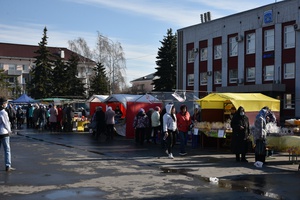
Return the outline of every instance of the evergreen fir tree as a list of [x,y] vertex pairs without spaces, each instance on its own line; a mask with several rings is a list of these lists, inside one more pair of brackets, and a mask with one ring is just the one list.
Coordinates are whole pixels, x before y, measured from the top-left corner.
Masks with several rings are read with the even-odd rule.
[[154,91],[171,91],[176,88],[176,74],[177,64],[176,66],[177,58],[177,36],[172,34],[172,29],[168,29],[167,32],[167,36],[164,37],[163,41],[160,41],[162,45],[159,49],[156,63],[157,67],[154,69],[158,70],[153,74],[159,78],[154,80],[153,79]]
[[96,68],[93,69],[95,73],[95,76],[91,78],[91,82],[90,87],[89,96],[91,96],[95,94],[107,94],[109,93],[108,89],[109,85],[108,80],[105,69],[104,65],[101,65],[103,64],[99,62],[96,64]]
[[66,68],[66,64],[65,64],[60,56],[56,56],[55,58],[54,67],[52,73],[52,79],[53,83],[52,90],[53,97],[58,96],[65,96],[69,89],[68,87],[67,89],[67,84],[68,80],[66,78],[68,75]]
[[28,91],[31,97],[37,99],[51,97],[51,89],[52,85],[51,74],[51,66],[50,53],[46,46],[47,44],[47,29],[45,26],[43,35],[42,40],[39,44],[39,48],[35,53],[37,54],[35,62],[35,68],[32,69],[30,73],[31,77],[31,79],[28,85]]
[[63,78],[68,81],[66,83],[67,90],[65,95],[68,96],[72,96],[78,98],[84,98],[85,96],[85,92],[84,85],[81,81],[81,80],[77,78],[78,70],[77,70],[79,59],[79,58],[76,54],[72,53],[67,65],[66,66],[67,76]]

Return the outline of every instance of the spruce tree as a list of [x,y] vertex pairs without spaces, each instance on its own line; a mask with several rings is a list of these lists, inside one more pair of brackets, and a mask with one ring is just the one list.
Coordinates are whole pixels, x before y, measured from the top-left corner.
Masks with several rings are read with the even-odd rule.
[[52,96],[54,97],[65,96],[69,88],[67,88],[67,84],[68,80],[65,78],[68,76],[66,68],[66,64],[65,64],[60,56],[55,56],[54,69],[53,67],[52,76],[53,84],[51,93],[53,94]]
[[154,69],[158,70],[153,75],[158,77],[158,79],[154,79],[152,84],[154,85],[154,91],[171,91],[176,88],[176,71],[177,67],[176,63],[177,59],[177,37],[176,35],[172,33],[172,29],[168,29],[167,32],[167,36],[164,36],[164,37],[163,41],[160,41],[162,45],[159,49],[156,63],[157,67]]
[[91,78],[91,82],[90,87],[89,96],[91,96],[95,94],[99,94],[104,95],[102,94],[107,94],[109,93],[108,89],[109,85],[108,80],[105,69],[104,65],[102,63],[98,62],[96,65],[96,68],[93,69],[95,73],[95,76]]
[[31,75],[31,79],[28,85],[29,86],[28,90],[31,97],[37,99],[51,97],[51,89],[52,85],[51,74],[51,66],[50,53],[46,46],[47,44],[47,29],[45,26],[43,36],[41,41],[39,44],[39,49],[35,52],[33,52],[37,54],[36,59],[34,62],[35,63],[35,67],[31,70],[30,75]]
[[79,59],[78,55],[77,55],[73,53],[68,61],[68,63],[66,66],[66,71],[67,71],[66,75],[68,75],[63,79],[67,80],[66,83],[67,90],[66,92],[66,96],[71,96],[75,98],[85,98],[85,90],[84,85],[81,80],[77,78],[78,70],[77,70]]

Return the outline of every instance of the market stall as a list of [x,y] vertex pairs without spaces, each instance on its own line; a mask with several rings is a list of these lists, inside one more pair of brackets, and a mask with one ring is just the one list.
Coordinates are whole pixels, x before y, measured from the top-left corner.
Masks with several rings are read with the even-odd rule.
[[[254,125],[255,118],[258,113],[263,107],[268,106],[272,111],[275,115],[279,122],[280,116],[280,101],[276,99],[267,96],[260,93],[211,93],[205,97],[196,101],[200,105],[201,109],[202,123],[195,124],[195,126],[201,133],[202,142],[202,146],[206,145],[209,146],[215,145],[219,148],[220,146],[224,146],[228,147],[230,145],[231,135],[232,131],[231,130],[230,124],[232,116],[233,115],[232,110],[237,110],[241,106],[243,106],[249,119],[250,126]],[[224,133],[223,135],[219,134],[220,132]]]
[[106,108],[106,104],[102,102],[106,101],[104,100],[109,97],[108,95],[94,95],[90,97],[87,102],[91,105],[89,106],[90,110],[90,116],[94,116],[93,115],[96,109],[96,107],[101,106],[102,106],[105,112]]
[[133,123],[134,118],[138,112],[140,108],[143,108],[147,112],[150,108],[154,108],[156,106],[160,106],[161,108],[162,103],[156,98],[151,95],[147,94],[143,95],[139,95],[119,94],[114,94],[110,96],[102,103],[104,103],[109,106],[111,106],[113,110],[114,110],[117,105],[119,106],[123,114],[121,118],[120,122],[115,125],[118,134],[124,136],[128,138],[134,138],[134,134]]

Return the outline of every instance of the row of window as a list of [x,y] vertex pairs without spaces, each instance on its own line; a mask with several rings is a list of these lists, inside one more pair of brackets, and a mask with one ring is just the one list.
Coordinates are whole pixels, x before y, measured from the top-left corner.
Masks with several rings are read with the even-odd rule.
[[[294,26],[290,25],[284,27],[284,36],[283,40],[284,44],[284,49],[294,48],[295,46],[295,33]],[[275,30],[273,29],[269,29],[264,31],[264,50],[265,52],[272,51],[275,49]],[[250,33],[246,34],[246,54],[254,54],[256,50],[256,35],[253,31],[253,33]],[[229,41],[229,57],[233,57],[238,55],[238,42],[243,40],[243,36],[237,36],[233,37],[230,37],[228,43]],[[222,46],[221,44],[219,45],[215,45],[213,51],[214,56],[213,54],[215,60],[223,58],[222,57]],[[201,48],[200,51],[200,61],[206,61],[208,58],[208,52],[207,47],[205,48]],[[194,62],[194,52],[195,51],[192,50],[188,51],[188,63],[190,63]]]
[[[212,75],[212,72],[206,72],[200,73],[200,85],[207,85],[207,76],[209,76],[213,75],[214,84],[221,84],[222,82],[222,71],[214,71]],[[285,64],[284,65],[284,70],[283,79],[294,79],[295,77],[295,63],[287,63]],[[274,81],[275,66],[273,65],[269,65],[264,67],[264,71],[263,75],[264,81]],[[255,82],[255,67],[247,67],[246,70],[246,77],[245,81],[248,82]],[[238,70],[236,69],[230,69],[229,72],[229,83],[238,83],[238,76]],[[187,85],[190,86],[194,86],[194,74],[188,74],[187,77]],[[239,82],[240,83],[243,83],[244,79],[242,79],[242,82]]]

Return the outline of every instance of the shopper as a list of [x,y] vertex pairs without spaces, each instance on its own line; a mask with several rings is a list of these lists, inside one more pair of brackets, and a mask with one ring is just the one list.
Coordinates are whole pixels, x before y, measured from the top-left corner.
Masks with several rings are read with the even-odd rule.
[[191,124],[191,119],[190,114],[187,110],[187,106],[185,105],[181,105],[180,110],[180,112],[176,114],[178,131],[179,132],[180,144],[180,155],[183,156],[187,154],[186,151],[187,140],[189,128]]
[[11,171],[15,169],[11,167],[11,156],[10,139],[9,135],[11,132],[11,126],[9,120],[8,114],[5,110],[5,109],[7,106],[7,102],[6,98],[2,97],[0,97],[0,148],[2,144],[4,149],[5,167],[6,172]]
[[233,131],[231,145],[233,153],[235,153],[237,162],[248,162],[246,159],[246,155],[248,147],[247,142],[250,133],[249,120],[247,116],[246,117],[244,107],[240,106],[237,111],[234,115],[231,121],[231,126]]
[[153,135],[152,139],[154,144],[158,143],[157,142],[157,138],[158,134],[161,130],[160,113],[160,107],[158,106],[156,106],[153,113],[152,113],[151,118],[153,133]]
[[177,126],[177,121],[175,112],[176,112],[174,105],[169,103],[165,106],[166,110],[166,112],[163,116],[163,125],[164,139],[166,142],[166,146],[167,148],[166,153],[167,153],[169,158],[173,159],[174,158],[173,156],[172,149],[176,142]]
[[146,114],[144,109],[142,108],[140,108],[139,112],[137,114],[134,119],[133,126],[133,127],[135,130],[135,140],[136,144],[144,145],[145,136],[147,133],[149,126],[149,120],[147,115]]
[[106,140],[108,141],[109,140],[113,140],[115,127],[114,128],[115,122],[115,115],[116,115],[114,111],[113,112],[112,107],[109,106],[107,109],[107,111],[105,113],[106,128],[107,132],[107,136]]
[[254,125],[253,139],[255,144],[255,161],[259,161],[264,163],[265,165],[266,149],[266,126],[266,118],[268,111],[269,110],[262,108],[264,109],[261,109],[256,117]]

